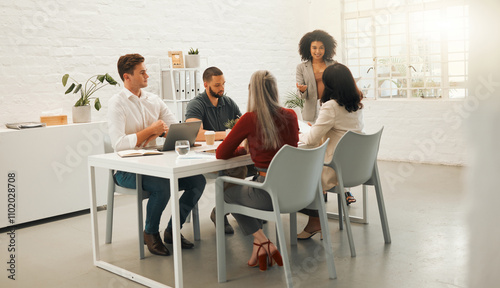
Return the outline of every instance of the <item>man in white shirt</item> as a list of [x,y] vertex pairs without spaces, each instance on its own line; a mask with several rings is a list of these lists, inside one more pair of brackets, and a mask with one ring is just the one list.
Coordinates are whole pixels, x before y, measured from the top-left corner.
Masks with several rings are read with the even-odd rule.
[[[110,99],[108,117],[109,132],[112,145],[115,151],[154,146],[157,137],[164,137],[168,132],[168,125],[176,122],[175,116],[171,112],[166,105],[158,96],[143,90],[147,85],[148,76],[144,62],[144,57],[138,54],[128,54],[120,57],[117,64],[119,74],[124,83],[124,89]],[[142,188],[151,193],[147,205],[144,239],[149,251],[153,254],[164,256],[171,254],[162,242],[159,232],[159,226],[161,215],[167,204],[170,197],[170,184],[168,179],[142,175]],[[206,181],[202,174],[190,177],[179,179],[179,190],[185,191],[179,200],[180,208],[180,222],[182,226],[186,218],[201,196],[205,187]],[[132,189],[136,187],[136,175],[132,173],[117,171],[115,175],[115,181],[120,186]],[[164,233],[164,243],[172,244],[172,229],[171,219]],[[181,246],[185,249],[191,248],[195,245],[188,241],[181,234]]]

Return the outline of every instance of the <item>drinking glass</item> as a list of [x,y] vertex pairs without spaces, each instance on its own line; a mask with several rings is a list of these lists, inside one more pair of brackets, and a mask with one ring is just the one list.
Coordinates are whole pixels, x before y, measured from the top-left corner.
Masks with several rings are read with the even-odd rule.
[[175,150],[178,155],[184,155],[188,153],[190,149],[190,144],[188,140],[179,140],[175,142]]

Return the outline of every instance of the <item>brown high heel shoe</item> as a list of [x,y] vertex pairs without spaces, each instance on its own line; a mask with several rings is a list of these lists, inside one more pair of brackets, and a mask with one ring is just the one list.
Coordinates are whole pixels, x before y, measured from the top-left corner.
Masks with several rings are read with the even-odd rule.
[[251,264],[247,262],[247,265],[251,267],[255,267],[259,266],[259,270],[262,271],[266,271],[267,269],[268,260],[268,256],[267,252],[264,247],[264,253],[260,255],[259,254],[261,248],[263,248],[263,245],[268,242],[260,244],[254,242],[253,244],[259,247],[257,251],[257,262],[253,264]]
[[268,256],[269,254],[269,265],[270,267],[273,266],[274,261],[278,266],[283,266],[283,261],[280,253],[276,246],[276,250],[272,253],[271,254],[270,245],[272,243],[269,239],[268,241],[261,244],[262,245],[263,245],[267,244],[267,248],[266,252]]

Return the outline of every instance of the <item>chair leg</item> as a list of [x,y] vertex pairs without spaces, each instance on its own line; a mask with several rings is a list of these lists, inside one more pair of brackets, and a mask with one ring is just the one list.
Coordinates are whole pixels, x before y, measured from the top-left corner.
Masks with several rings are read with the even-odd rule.
[[144,245],[143,224],[143,210],[142,203],[143,205],[142,179],[140,174],[136,174],[136,189],[137,199],[138,221],[138,229],[139,243],[139,247],[140,259],[144,259],[145,258],[144,251]]
[[[287,287],[293,287],[292,274],[287,251],[285,235],[281,218],[280,211],[276,211],[276,208],[274,212],[275,213],[276,227],[278,238],[280,245],[279,244],[280,251],[283,261],[284,268]],[[296,239],[296,234],[295,237]]]
[[290,244],[293,245],[297,245],[297,214],[295,213],[291,213],[289,214],[290,222]]
[[366,224],[368,224],[368,204],[367,206],[368,200],[367,191],[367,187],[366,185],[362,185],[363,204],[363,216],[361,219],[361,223]]
[[337,194],[338,213],[339,225],[339,230],[343,230],[343,226],[342,209],[342,204],[341,195],[339,194]]
[[114,197],[115,186],[113,178],[113,172],[111,169],[109,172],[108,186],[107,205],[106,231],[106,236],[105,243],[109,245],[112,241],[113,219]]
[[226,270],[226,260],[224,222],[224,218],[225,212],[224,205],[223,184],[224,182],[217,178],[216,183],[216,211],[218,211],[216,214],[216,232],[217,260],[218,282],[221,283],[227,281]]
[[197,204],[193,207],[192,211],[193,225],[193,229],[194,239],[195,241],[199,241],[200,239],[200,226],[199,215],[198,204]]
[[[348,209],[347,208],[346,198],[344,193],[344,189],[342,185],[338,185],[340,186],[338,190],[339,192],[338,194],[342,202],[342,206],[344,214],[344,218],[346,226],[351,253],[351,257],[356,257],[355,247],[354,245],[351,226]],[[339,221],[342,221],[342,219],[343,218],[339,218]],[[340,213],[339,216],[340,217]]]
[[387,218],[383,196],[380,185],[380,182],[378,182],[374,185],[376,191],[378,207],[381,221],[385,243],[391,243],[391,238]]
[[279,250],[281,251],[281,247],[280,244],[281,246],[280,240],[278,234],[278,227],[279,226],[275,225],[275,230],[276,240],[275,245],[278,249]]
[[321,187],[319,189],[318,197],[316,198],[316,202],[319,208],[319,213],[321,226],[323,233],[323,244],[325,252],[325,255],[328,267],[329,275],[329,279],[336,279],[337,277],[334,261],[332,246],[331,241],[331,237],[329,231],[328,220],[325,205],[323,201]]

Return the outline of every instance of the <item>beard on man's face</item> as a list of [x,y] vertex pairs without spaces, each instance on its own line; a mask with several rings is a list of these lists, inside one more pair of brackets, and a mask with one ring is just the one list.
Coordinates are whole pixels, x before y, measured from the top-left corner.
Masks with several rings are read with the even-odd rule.
[[223,96],[224,92],[223,89],[220,93],[220,94],[215,93],[211,88],[212,87],[209,87],[209,91],[211,95],[212,96],[216,98],[221,98]]

